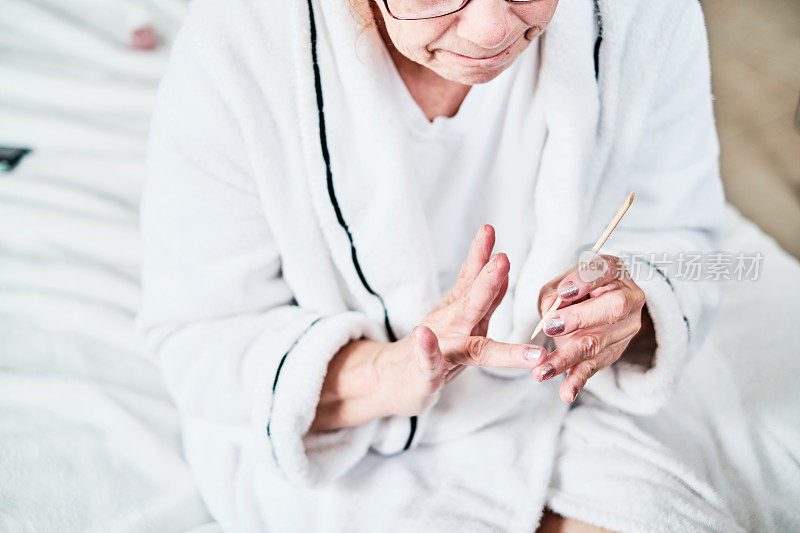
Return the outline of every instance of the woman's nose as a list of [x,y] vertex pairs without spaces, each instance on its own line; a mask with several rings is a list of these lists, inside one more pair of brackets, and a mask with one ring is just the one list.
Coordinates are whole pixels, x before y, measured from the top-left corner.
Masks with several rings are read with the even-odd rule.
[[503,44],[508,35],[509,26],[508,19],[508,2],[504,0],[473,0],[460,14],[457,30],[457,34],[462,38],[466,39],[485,49],[494,49]]

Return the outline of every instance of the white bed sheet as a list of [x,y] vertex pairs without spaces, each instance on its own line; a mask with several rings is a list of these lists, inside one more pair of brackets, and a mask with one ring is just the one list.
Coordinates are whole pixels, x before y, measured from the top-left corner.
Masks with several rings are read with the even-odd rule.
[[[137,206],[143,180],[143,161],[149,114],[167,54],[169,37],[176,31],[186,7],[184,0],[68,0],[0,0],[0,145],[26,146],[35,149],[12,174],[0,174],[0,531],[218,531],[198,494],[190,472],[181,457],[177,414],[153,365],[146,359],[131,326],[139,301],[139,261],[141,246],[137,229]],[[800,400],[793,383],[800,374],[800,264],[730,206],[725,251],[763,252],[763,273],[758,282],[725,282],[721,311],[709,336],[729,361],[762,448],[772,504],[786,507],[785,516],[800,516],[791,503],[800,501]],[[136,52],[125,47],[125,32],[132,22],[149,21],[165,41],[156,52]],[[93,8],[93,20],[87,24],[80,15]]]
[[[183,0],[131,3],[116,0],[53,2],[34,0],[0,0],[0,145],[25,146],[35,149],[12,174],[0,174],[0,531],[212,531],[218,529],[199,498],[191,473],[181,457],[177,414],[153,365],[145,359],[131,326],[139,298],[138,270],[141,245],[137,229],[137,206],[143,180],[143,158],[150,111],[168,50],[165,45],[155,52],[136,52],[125,47],[128,19],[152,23],[161,35],[173,35],[187,4]],[[81,21],[82,12],[119,23],[115,34]]]

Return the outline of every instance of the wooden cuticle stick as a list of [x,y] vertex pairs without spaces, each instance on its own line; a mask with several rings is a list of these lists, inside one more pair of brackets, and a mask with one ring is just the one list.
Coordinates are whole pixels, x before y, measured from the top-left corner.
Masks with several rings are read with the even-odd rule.
[[[609,237],[631,205],[634,199],[635,193],[631,192],[625,202],[608,225],[603,233],[592,248],[592,253],[596,255]],[[544,324],[557,309],[562,302],[561,296],[558,296],[548,311],[544,315],[539,322],[530,338],[532,340],[542,329]]]

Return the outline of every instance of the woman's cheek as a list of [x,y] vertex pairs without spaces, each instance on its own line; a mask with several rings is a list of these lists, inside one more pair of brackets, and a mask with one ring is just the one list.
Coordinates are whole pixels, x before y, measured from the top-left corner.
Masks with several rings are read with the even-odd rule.
[[530,37],[534,38],[538,35],[544,32],[544,31],[551,21],[555,13],[558,4],[558,0],[550,0],[542,2],[535,2],[527,6],[519,6],[523,9],[529,9],[527,13],[522,13],[520,18],[524,21],[527,26],[536,29]]
[[431,44],[439,42],[450,24],[438,23],[435,19],[419,21],[399,21],[389,18],[385,20],[388,33],[396,49],[405,56],[415,61],[427,61],[430,55],[429,49]]

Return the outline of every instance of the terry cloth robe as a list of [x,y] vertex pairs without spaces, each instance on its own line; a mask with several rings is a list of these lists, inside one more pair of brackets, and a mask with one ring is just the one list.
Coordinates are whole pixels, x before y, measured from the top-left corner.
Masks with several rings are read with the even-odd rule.
[[[524,371],[469,368],[445,388],[438,403],[418,417],[394,416],[331,432],[309,433],[329,359],[348,341],[362,337],[389,343],[408,334],[449,287],[439,287],[425,217],[408,173],[390,94],[385,49],[375,29],[361,29],[342,0],[266,2],[251,0],[194,0],[176,40],[160,87],[151,126],[140,220],[145,248],[142,273],[143,301],[135,323],[181,412],[184,450],[210,511],[226,530],[446,530],[455,526],[468,530],[531,531],[540,519],[557,458],[559,433],[571,410],[558,397],[559,377],[541,384]],[[489,336],[503,342],[526,343],[539,318],[537,299],[541,286],[574,265],[581,250],[590,247],[630,191],[637,191],[636,202],[603,250],[607,253],[710,251],[719,238],[724,198],[720,181],[706,33],[701,9],[695,0],[564,1],[542,38],[541,92],[548,130],[535,191],[534,235],[526,261],[512,266],[513,282],[490,324]],[[618,417],[653,415],[669,402],[685,366],[700,349],[717,301],[717,288],[710,282],[681,282],[674,271],[641,255],[631,260],[655,325],[658,346],[649,370],[619,361],[591,378],[582,394]],[[330,136],[353,143],[348,158],[327,150]],[[618,497],[635,501],[636,490]]]

